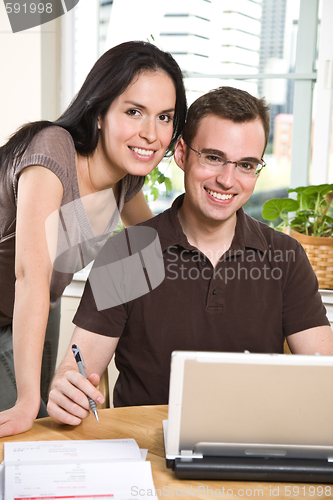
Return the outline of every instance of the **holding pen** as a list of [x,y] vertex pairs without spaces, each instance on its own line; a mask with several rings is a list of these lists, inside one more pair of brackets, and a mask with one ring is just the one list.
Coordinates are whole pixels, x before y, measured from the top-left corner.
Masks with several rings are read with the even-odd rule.
[[[80,373],[86,378],[87,378],[85,371],[85,366],[84,362],[83,357],[80,350],[76,344],[72,344],[72,349],[78,368]],[[88,396],[87,396],[91,409],[97,421],[99,421],[97,412],[97,408],[95,402]]]

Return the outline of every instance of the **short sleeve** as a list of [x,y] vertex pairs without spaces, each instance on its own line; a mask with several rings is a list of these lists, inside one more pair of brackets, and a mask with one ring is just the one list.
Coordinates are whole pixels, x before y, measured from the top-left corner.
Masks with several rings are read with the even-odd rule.
[[91,332],[111,337],[119,338],[122,334],[128,318],[127,309],[125,305],[116,306],[111,308],[100,311],[98,311],[96,305],[89,280],[89,278],[86,283],[83,295],[77,311],[73,319],[73,323],[77,326]]
[[51,170],[60,180],[64,188],[64,193],[73,182],[75,162],[75,147],[71,136],[67,130],[57,126],[51,126],[44,129],[35,136],[25,152],[21,160],[16,167],[14,177],[14,186],[15,196],[17,193],[17,186],[19,177],[22,171],[26,168],[33,165],[43,166]]
[[326,315],[326,310],[322,302],[320,294],[318,290],[318,282],[312,267],[303,248],[296,240],[295,244],[289,254],[290,261],[288,265],[287,279],[286,279],[283,291],[283,323],[284,335],[286,336],[308,329],[320,326],[330,325],[329,321]]

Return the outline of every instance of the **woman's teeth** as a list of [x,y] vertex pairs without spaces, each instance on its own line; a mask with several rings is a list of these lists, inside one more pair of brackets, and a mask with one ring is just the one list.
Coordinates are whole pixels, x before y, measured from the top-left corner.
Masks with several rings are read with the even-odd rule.
[[129,149],[131,149],[135,152],[143,156],[149,156],[153,154],[154,152],[154,150],[147,150],[134,147],[133,147]]
[[217,192],[212,191],[208,189],[207,188],[207,192],[212,196],[215,198],[223,200],[227,200],[232,198],[233,196],[233,194],[227,194],[229,195],[219,193]]

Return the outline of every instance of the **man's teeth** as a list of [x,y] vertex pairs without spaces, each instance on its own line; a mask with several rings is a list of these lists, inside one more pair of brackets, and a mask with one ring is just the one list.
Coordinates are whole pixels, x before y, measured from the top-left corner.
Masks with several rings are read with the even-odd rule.
[[234,196],[231,194],[227,194],[229,195],[219,193],[217,192],[212,191],[208,189],[207,188],[207,192],[212,196],[218,199],[224,200],[228,200],[232,198]]
[[135,152],[141,155],[145,156],[149,156],[153,154],[155,152],[152,150],[147,150],[134,147],[130,148]]

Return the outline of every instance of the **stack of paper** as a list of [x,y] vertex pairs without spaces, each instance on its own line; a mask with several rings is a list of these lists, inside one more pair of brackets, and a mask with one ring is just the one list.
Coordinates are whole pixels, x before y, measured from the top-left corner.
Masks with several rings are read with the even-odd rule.
[[5,443],[3,469],[3,500],[11,500],[23,498],[27,500],[36,500],[41,497],[45,500],[64,500],[68,499],[101,500],[105,499],[122,500],[132,499],[139,495],[141,500],[155,495],[150,463],[145,461],[147,450],[140,450],[134,439],[122,440],[62,441],[21,442],[15,443]]

